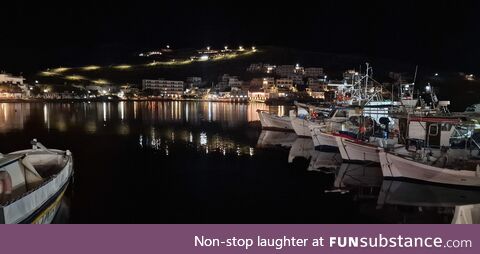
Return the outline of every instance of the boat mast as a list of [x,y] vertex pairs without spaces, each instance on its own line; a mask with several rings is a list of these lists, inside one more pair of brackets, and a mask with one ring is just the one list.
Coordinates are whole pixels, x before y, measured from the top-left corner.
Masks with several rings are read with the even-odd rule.
[[418,69],[418,65],[416,65],[414,77],[412,85],[412,90],[411,88],[412,94],[412,99],[414,99],[414,93],[417,74]]
[[365,87],[365,93],[364,95],[366,99],[367,97],[367,88],[368,84],[369,72],[369,64],[367,61],[366,66],[366,72]]

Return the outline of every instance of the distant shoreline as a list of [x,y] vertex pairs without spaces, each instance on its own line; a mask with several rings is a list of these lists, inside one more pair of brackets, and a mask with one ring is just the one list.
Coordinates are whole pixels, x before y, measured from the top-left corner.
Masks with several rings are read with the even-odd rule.
[[[192,99],[165,99],[159,98],[137,99],[105,99],[101,98],[101,99],[96,98],[94,99],[0,99],[0,103],[34,103],[67,102],[119,102],[123,101],[128,102],[141,102],[146,101],[144,102],[153,101],[183,101],[206,102],[217,102],[228,103],[245,104],[249,104],[251,101],[240,100],[242,101],[220,100],[214,100]],[[255,103],[266,103],[264,102],[252,102]]]

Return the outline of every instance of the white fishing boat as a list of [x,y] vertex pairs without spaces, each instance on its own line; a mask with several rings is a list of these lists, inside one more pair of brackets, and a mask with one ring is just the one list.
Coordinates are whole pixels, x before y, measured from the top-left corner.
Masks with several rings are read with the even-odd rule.
[[467,205],[464,205],[456,206],[454,216],[452,220],[452,224],[480,224],[480,204],[471,204]]
[[292,126],[290,117],[286,116],[279,116],[275,114],[262,110],[258,110],[257,112],[258,112],[261,124],[263,129],[277,130],[284,131],[293,131],[293,127]]
[[[429,165],[434,162],[442,162],[443,160],[434,159],[434,161],[427,165],[428,162],[415,160],[412,156],[389,153],[384,151],[379,151],[379,158],[383,174],[385,178],[411,179],[441,184],[454,185],[459,186],[480,187],[480,166],[473,166],[473,164],[468,164],[474,168],[467,168],[455,169]],[[460,163],[456,165],[464,165]]]
[[368,141],[359,140],[343,135],[335,134],[337,143],[341,156],[344,161],[355,162],[369,162],[378,163],[380,162],[378,154],[380,150],[383,150],[384,148],[393,149],[397,151],[405,146],[404,145],[398,144],[396,139],[385,139],[374,137],[370,137]]
[[379,163],[378,151],[379,147],[375,145],[339,136],[337,136],[336,140],[341,156],[344,161],[355,162],[372,162]]
[[262,130],[258,140],[257,145],[259,147],[279,146],[286,147],[291,147],[293,143],[297,138],[296,134],[292,132],[282,132],[278,131]]
[[32,149],[18,151],[8,154],[0,154],[0,223],[10,224],[21,223],[33,223],[38,224],[51,223],[55,216],[58,210],[70,179],[73,174],[73,160],[72,155],[69,150],[64,151],[52,149],[48,149],[34,139],[32,142]]
[[338,146],[336,138],[336,136],[331,133],[326,132],[324,126],[322,126],[310,125],[309,127],[315,149],[317,149],[321,151],[327,151],[338,152]]
[[292,127],[294,130],[297,136],[302,137],[311,137],[309,126],[312,122],[305,118],[295,117],[291,117],[291,121]]

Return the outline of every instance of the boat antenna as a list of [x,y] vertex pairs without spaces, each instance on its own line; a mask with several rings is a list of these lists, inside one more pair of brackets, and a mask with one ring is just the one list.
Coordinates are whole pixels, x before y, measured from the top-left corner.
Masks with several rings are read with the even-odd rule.
[[411,92],[412,90],[412,99],[414,98],[414,94],[415,88],[414,90],[417,76],[418,66],[419,65],[416,65],[415,70],[413,82]]

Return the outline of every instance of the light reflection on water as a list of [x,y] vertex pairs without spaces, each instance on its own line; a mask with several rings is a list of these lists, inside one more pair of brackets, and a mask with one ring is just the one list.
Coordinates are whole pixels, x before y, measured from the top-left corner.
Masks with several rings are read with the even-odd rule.
[[[194,145],[197,150],[207,154],[215,151],[223,154],[254,155],[254,147],[242,140],[229,135],[230,130],[239,131],[248,124],[259,120],[257,110],[269,110],[281,113],[285,111],[283,106],[269,107],[261,103],[241,104],[229,103],[172,101],[164,102],[125,102],[91,102],[69,103],[0,103],[0,133],[7,133],[13,131],[24,131],[30,126],[37,130],[64,132],[79,132],[91,135],[109,133],[122,136],[137,136],[140,147],[161,150],[166,154],[170,154],[169,146],[179,140],[185,145]],[[41,115],[41,121],[37,118]]]
[[[0,132],[4,133],[13,130],[23,130],[26,122],[31,120],[32,115],[36,115],[41,112],[44,128],[48,129],[53,128],[63,131],[83,125],[86,132],[94,133],[104,126],[111,124],[117,124],[126,121],[141,120],[143,124],[170,123],[185,123],[191,125],[197,125],[203,122],[214,122],[219,123],[224,127],[236,127],[246,122],[259,121],[257,111],[268,109],[267,105],[258,103],[246,104],[241,104],[206,102],[185,102],[181,101],[163,102],[104,102],[92,103],[88,102],[74,103],[0,103]],[[283,111],[280,106],[272,111]]]

